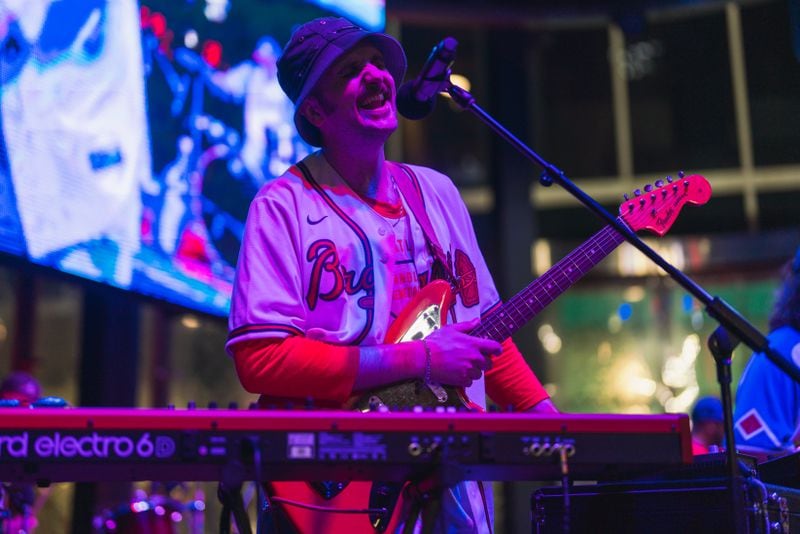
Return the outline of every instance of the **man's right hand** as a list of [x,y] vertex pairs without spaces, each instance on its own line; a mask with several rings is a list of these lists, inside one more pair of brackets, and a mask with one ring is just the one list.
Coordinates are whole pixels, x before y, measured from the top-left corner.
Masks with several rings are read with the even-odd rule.
[[431,354],[430,378],[433,383],[463,387],[467,387],[482,376],[483,372],[491,368],[492,364],[491,358],[501,353],[502,349],[500,342],[467,334],[479,325],[479,318],[471,321],[446,325],[432,332],[424,341]]

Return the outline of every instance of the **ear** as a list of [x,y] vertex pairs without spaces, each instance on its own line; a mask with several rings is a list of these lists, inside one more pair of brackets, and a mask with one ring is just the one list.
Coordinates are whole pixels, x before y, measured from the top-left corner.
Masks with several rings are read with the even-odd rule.
[[313,126],[319,128],[324,119],[324,111],[317,98],[311,95],[306,98],[301,107],[300,112]]

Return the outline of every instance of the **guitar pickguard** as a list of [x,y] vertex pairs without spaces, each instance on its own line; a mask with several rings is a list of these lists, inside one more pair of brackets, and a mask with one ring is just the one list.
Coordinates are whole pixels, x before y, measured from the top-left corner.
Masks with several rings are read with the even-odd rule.
[[436,303],[422,309],[405,333],[399,338],[399,342],[420,340],[426,337],[441,326],[441,307]]

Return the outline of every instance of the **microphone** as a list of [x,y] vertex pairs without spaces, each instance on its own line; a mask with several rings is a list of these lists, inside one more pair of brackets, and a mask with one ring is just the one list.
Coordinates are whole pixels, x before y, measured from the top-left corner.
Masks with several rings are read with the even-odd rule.
[[446,37],[434,47],[417,77],[410,81],[403,83],[398,90],[397,99],[397,108],[399,113],[408,119],[419,120],[430,114],[433,110],[438,93],[442,91],[449,80],[450,68],[455,60],[457,41],[452,37]]

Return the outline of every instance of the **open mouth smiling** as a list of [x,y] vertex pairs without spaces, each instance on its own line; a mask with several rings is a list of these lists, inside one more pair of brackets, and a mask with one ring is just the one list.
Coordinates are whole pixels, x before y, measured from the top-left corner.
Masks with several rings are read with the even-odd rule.
[[389,98],[388,91],[384,89],[376,91],[369,91],[367,94],[360,98],[358,104],[360,108],[368,110],[373,110],[382,108],[387,103]]

